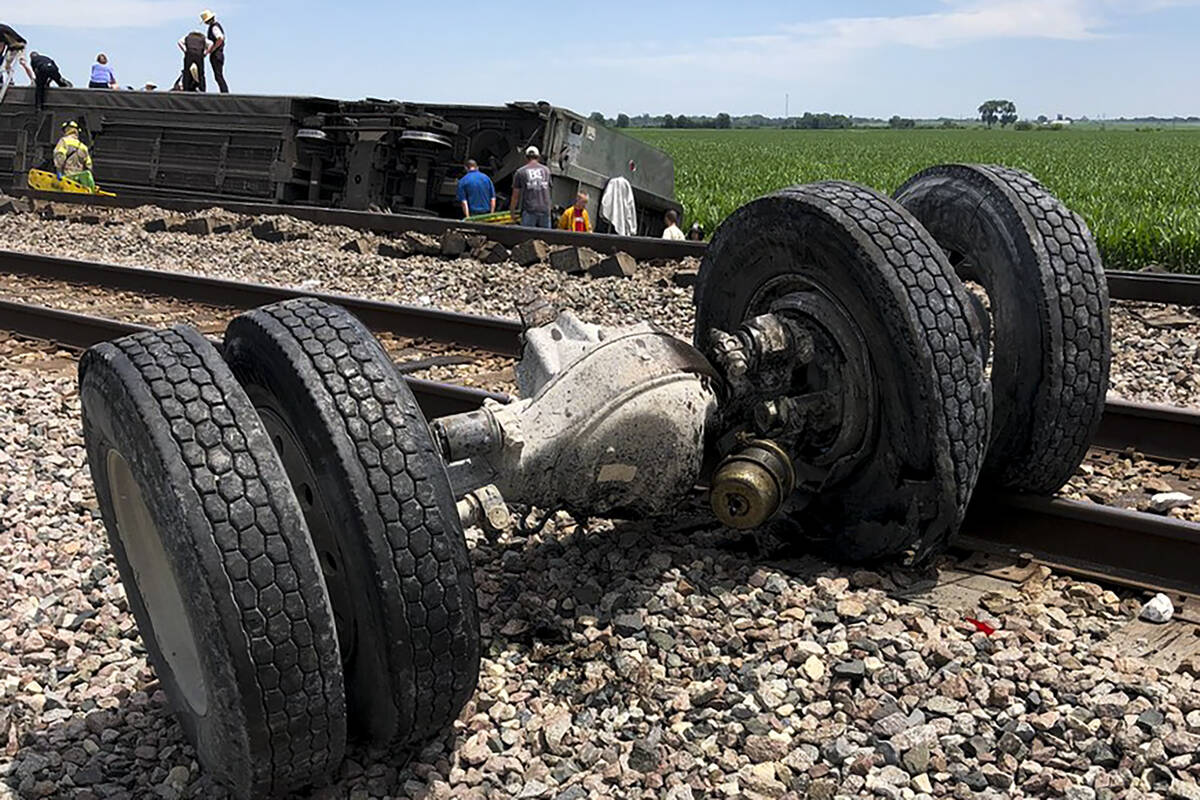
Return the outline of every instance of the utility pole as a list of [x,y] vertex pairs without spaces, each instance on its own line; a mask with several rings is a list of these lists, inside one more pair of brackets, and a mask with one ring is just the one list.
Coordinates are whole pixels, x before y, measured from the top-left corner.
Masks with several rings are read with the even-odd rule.
[[790,116],[790,94],[785,92],[785,122]]

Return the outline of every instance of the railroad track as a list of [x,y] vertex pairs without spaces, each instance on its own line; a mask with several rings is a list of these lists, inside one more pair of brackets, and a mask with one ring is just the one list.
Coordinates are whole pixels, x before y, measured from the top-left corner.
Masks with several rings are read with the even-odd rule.
[[[318,224],[344,226],[355,230],[382,233],[418,232],[439,235],[450,230],[469,230],[483,234],[509,247],[532,238],[538,238],[550,244],[584,246],[605,254],[622,251],[642,260],[676,260],[689,257],[703,257],[707,246],[705,242],[678,242],[639,237],[623,237],[605,234],[585,234],[554,230],[537,230],[513,226],[489,225],[432,217],[270,204],[181,199],[124,197],[110,198],[52,194],[26,190],[17,192],[30,198],[61,203],[117,208],[134,208],[148,204],[183,213],[215,209],[252,216],[265,215],[288,215]],[[1200,305],[1200,275],[1108,271],[1109,292],[1114,299],[1192,305]]]
[[[0,272],[154,295],[236,309],[248,309],[300,296],[314,297],[346,307],[376,332],[448,343],[511,357],[519,357],[521,324],[514,320],[452,312],[341,295],[207,277],[192,274],[122,266],[12,251],[0,251]],[[1137,404],[1111,398],[1095,443],[1100,448],[1121,450],[1129,448],[1164,459],[1185,460],[1200,454],[1200,413],[1171,407]],[[91,330],[104,331],[109,321],[55,320],[47,308],[32,313],[13,308],[5,313],[29,319],[38,332],[29,335],[58,340],[67,347],[86,347],[111,336],[88,339]]]
[[[153,330],[152,326],[9,301],[0,300],[0,329],[22,336],[51,341],[69,350],[82,350],[101,342],[144,331]],[[469,411],[479,407],[487,398],[506,403],[512,399],[507,395],[466,387],[434,382],[406,375],[405,377],[427,416],[434,417]]]
[[[1200,525],[1180,520],[1070,500],[1017,496],[990,496],[974,500],[958,544],[960,549],[997,556],[1012,566],[1040,562],[1081,576],[1148,590],[1167,590],[1181,596],[1200,595],[1200,574],[1193,565],[1200,562]],[[1194,459],[1200,450],[1200,413],[1158,406],[1145,406],[1111,399],[1094,446],[1119,450],[1136,449],[1161,459]],[[0,328],[27,337],[50,340],[68,349],[83,349],[95,343],[149,329],[144,325],[0,300]],[[507,403],[511,398],[500,394],[406,377],[426,416],[433,418],[478,408],[487,398]]]
[[0,272],[37,278],[92,285],[115,290],[125,290],[238,309],[247,309],[302,296],[313,297],[344,306],[375,331],[454,344],[501,355],[516,356],[520,353],[519,335],[522,328],[517,321],[372,300],[337,294],[315,292],[270,285],[242,282],[146,268],[136,268],[11,251],[0,251]]

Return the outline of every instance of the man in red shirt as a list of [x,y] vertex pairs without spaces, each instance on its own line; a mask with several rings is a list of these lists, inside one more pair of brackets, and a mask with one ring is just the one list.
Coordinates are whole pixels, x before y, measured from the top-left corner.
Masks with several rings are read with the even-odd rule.
[[564,211],[559,220],[557,228],[565,230],[587,233],[593,231],[587,210],[589,195],[585,192],[580,191],[577,195],[575,203]]

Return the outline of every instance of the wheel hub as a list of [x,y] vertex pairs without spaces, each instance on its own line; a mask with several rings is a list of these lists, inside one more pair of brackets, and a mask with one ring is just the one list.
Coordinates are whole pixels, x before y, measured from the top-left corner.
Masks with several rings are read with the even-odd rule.
[[827,488],[870,454],[878,406],[868,347],[861,329],[836,299],[819,287],[789,276],[760,288],[749,307],[746,321],[735,331],[711,330],[709,355],[725,375],[730,395],[724,405],[721,451],[740,458],[741,449],[753,439],[771,440],[789,457],[801,498]]

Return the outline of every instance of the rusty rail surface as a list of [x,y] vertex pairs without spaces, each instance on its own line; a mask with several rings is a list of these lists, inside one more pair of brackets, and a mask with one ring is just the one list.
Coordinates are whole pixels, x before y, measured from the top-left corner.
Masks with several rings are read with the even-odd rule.
[[1175,461],[1186,461],[1200,459],[1200,410],[1153,404],[1139,404],[1111,396],[1107,400],[1100,426],[1092,442],[1094,447],[1118,451],[1130,450],[1157,458]]
[[345,307],[374,330],[406,337],[445,342],[511,356],[519,355],[521,326],[517,321],[372,300],[332,293],[316,292],[270,285],[242,282],[147,268],[130,267],[5,250],[0,252],[0,272],[136,292],[155,294],[182,300],[240,309],[247,309],[301,296],[312,297]]
[[[53,342],[67,350],[82,350],[104,341],[153,329],[146,325],[114,320],[55,309],[0,300],[0,328],[21,335]],[[508,403],[511,397],[468,387],[457,386],[404,376],[427,417],[431,418],[475,410],[488,398]]]
[[1013,495],[974,497],[956,545],[961,549],[993,553],[1041,562],[1053,567],[1090,578],[1153,591],[1174,591],[1200,595],[1200,524],[1150,514],[1077,501]]
[[[19,190],[15,192],[33,199],[69,204],[129,208],[151,205],[183,213],[215,209],[252,216],[267,215],[288,215],[318,224],[343,226],[356,230],[383,233],[419,232],[439,235],[449,230],[468,230],[481,233],[509,247],[532,238],[542,239],[550,244],[585,246],[606,254],[622,251],[642,260],[675,260],[687,257],[703,257],[707,246],[706,242],[679,242],[640,237],[629,237],[471,223],[434,217],[258,203],[245,203],[205,200],[126,197],[108,198]],[[1194,305],[1200,305],[1200,275],[1107,271],[1110,295],[1115,299]]]

